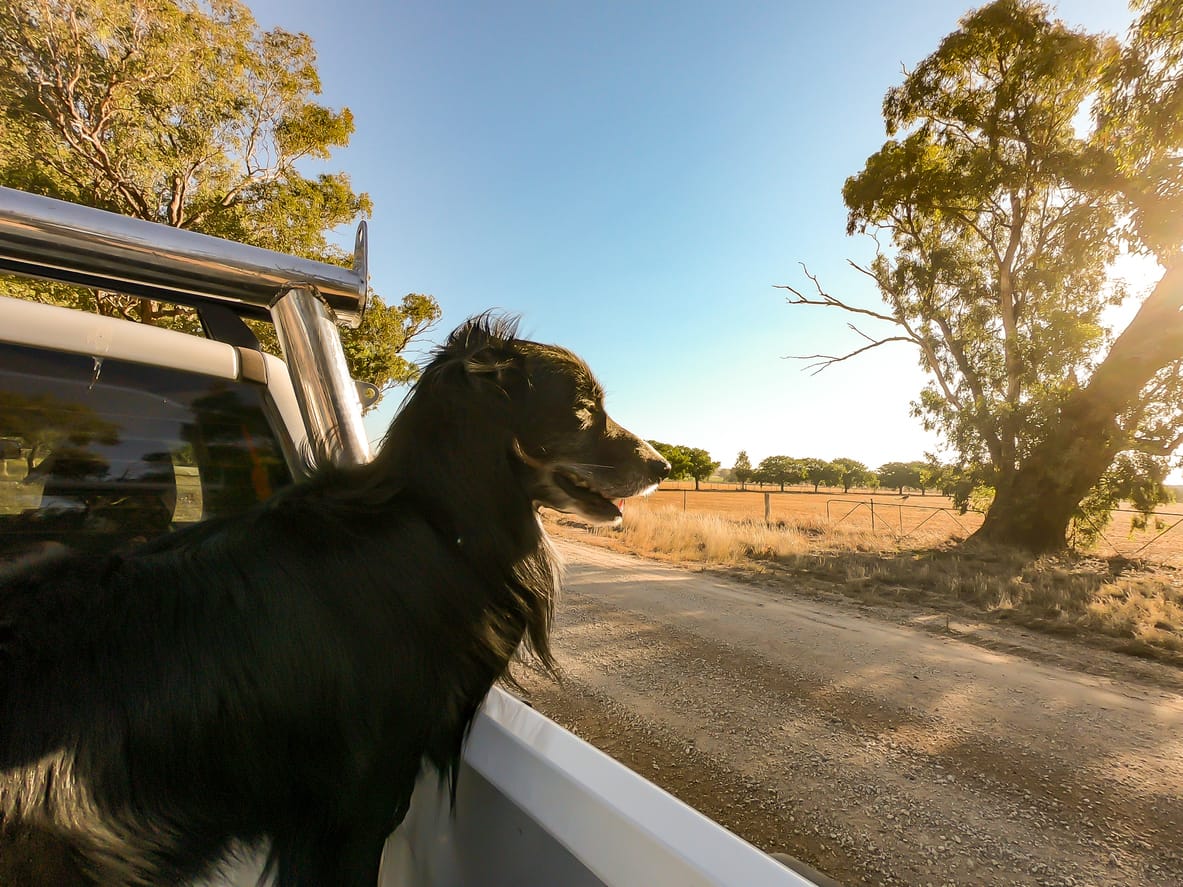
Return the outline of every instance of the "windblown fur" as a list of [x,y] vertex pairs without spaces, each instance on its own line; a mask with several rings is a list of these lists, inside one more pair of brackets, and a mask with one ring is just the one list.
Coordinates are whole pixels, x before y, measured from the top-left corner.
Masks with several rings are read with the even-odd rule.
[[209,871],[230,847],[268,843],[270,869],[280,887],[368,887],[376,882],[382,844],[406,813],[413,786],[424,762],[454,781],[465,735],[483,697],[523,643],[547,669],[552,665],[548,637],[559,571],[535,512],[541,503],[605,522],[620,519],[614,501],[652,487],[669,469],[654,451],[603,414],[601,391],[585,365],[564,349],[519,340],[512,325],[481,318],[459,327],[435,355],[394,422],[376,459],[366,466],[324,469],[241,516],[213,520],[161,538],[124,555],[58,554],[0,575],[0,830],[40,830],[70,845],[96,883],[107,885],[179,884]]

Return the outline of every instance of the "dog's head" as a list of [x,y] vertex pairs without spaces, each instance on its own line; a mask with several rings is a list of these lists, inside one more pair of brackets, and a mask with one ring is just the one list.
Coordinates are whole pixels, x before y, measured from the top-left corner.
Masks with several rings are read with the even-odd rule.
[[619,500],[652,491],[668,473],[671,465],[647,443],[613,421],[604,410],[603,391],[585,362],[564,348],[517,339],[514,323],[481,317],[470,321],[456,330],[442,350],[463,348],[463,368],[475,385],[481,386],[501,403],[498,411],[508,426],[512,458],[519,461],[535,502],[600,524],[620,521]]

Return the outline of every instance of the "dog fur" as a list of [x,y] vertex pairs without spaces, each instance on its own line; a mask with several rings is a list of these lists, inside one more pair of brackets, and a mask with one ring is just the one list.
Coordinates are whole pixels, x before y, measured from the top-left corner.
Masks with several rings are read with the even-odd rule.
[[268,868],[279,887],[373,887],[385,838],[401,821],[424,762],[454,784],[464,738],[482,699],[522,646],[551,669],[548,635],[558,581],[557,565],[536,513],[543,504],[602,523],[620,520],[616,500],[646,492],[670,469],[650,446],[615,424],[603,411],[603,393],[583,361],[561,348],[520,340],[512,323],[481,317],[462,325],[432,357],[371,464],[323,469],[241,516],[207,521],[119,555],[57,554],[0,575],[0,828],[40,830],[71,845],[89,875],[102,885],[181,884],[211,871],[230,846],[269,845]]

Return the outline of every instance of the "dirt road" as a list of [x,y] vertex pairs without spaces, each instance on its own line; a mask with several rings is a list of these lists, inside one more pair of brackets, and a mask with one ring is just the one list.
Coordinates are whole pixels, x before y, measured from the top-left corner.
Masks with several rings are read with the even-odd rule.
[[847,604],[804,599],[712,574],[672,567],[566,541],[558,542],[569,569],[554,642],[565,677],[562,689],[535,675],[527,679],[528,698],[542,711],[767,851],[786,850],[846,884],[1183,885],[1183,684],[1174,670],[1042,639],[978,635],[969,627],[910,624]]

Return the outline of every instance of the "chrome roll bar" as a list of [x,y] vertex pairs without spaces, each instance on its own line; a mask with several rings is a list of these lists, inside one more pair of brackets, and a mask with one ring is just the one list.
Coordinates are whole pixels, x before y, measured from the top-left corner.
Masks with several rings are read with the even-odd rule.
[[349,374],[336,323],[359,326],[368,298],[368,231],[364,220],[357,229],[353,268],[343,268],[15,190],[0,186],[0,271],[199,307],[211,304],[226,305],[242,316],[274,321],[309,439],[316,456],[342,465],[368,461],[372,452],[363,426],[357,388]]
[[344,268],[58,200],[0,187],[0,270],[182,304],[223,303],[249,318],[268,319],[270,304],[289,286],[315,287],[340,322],[354,328],[360,323],[368,297],[368,241],[365,221],[358,226],[353,267]]
[[318,460],[327,458],[339,465],[358,464],[370,461],[372,453],[364,428],[358,390],[350,375],[331,312],[313,288],[298,286],[286,290],[276,301],[271,309],[278,338],[290,371],[297,402],[309,433],[313,452]]

